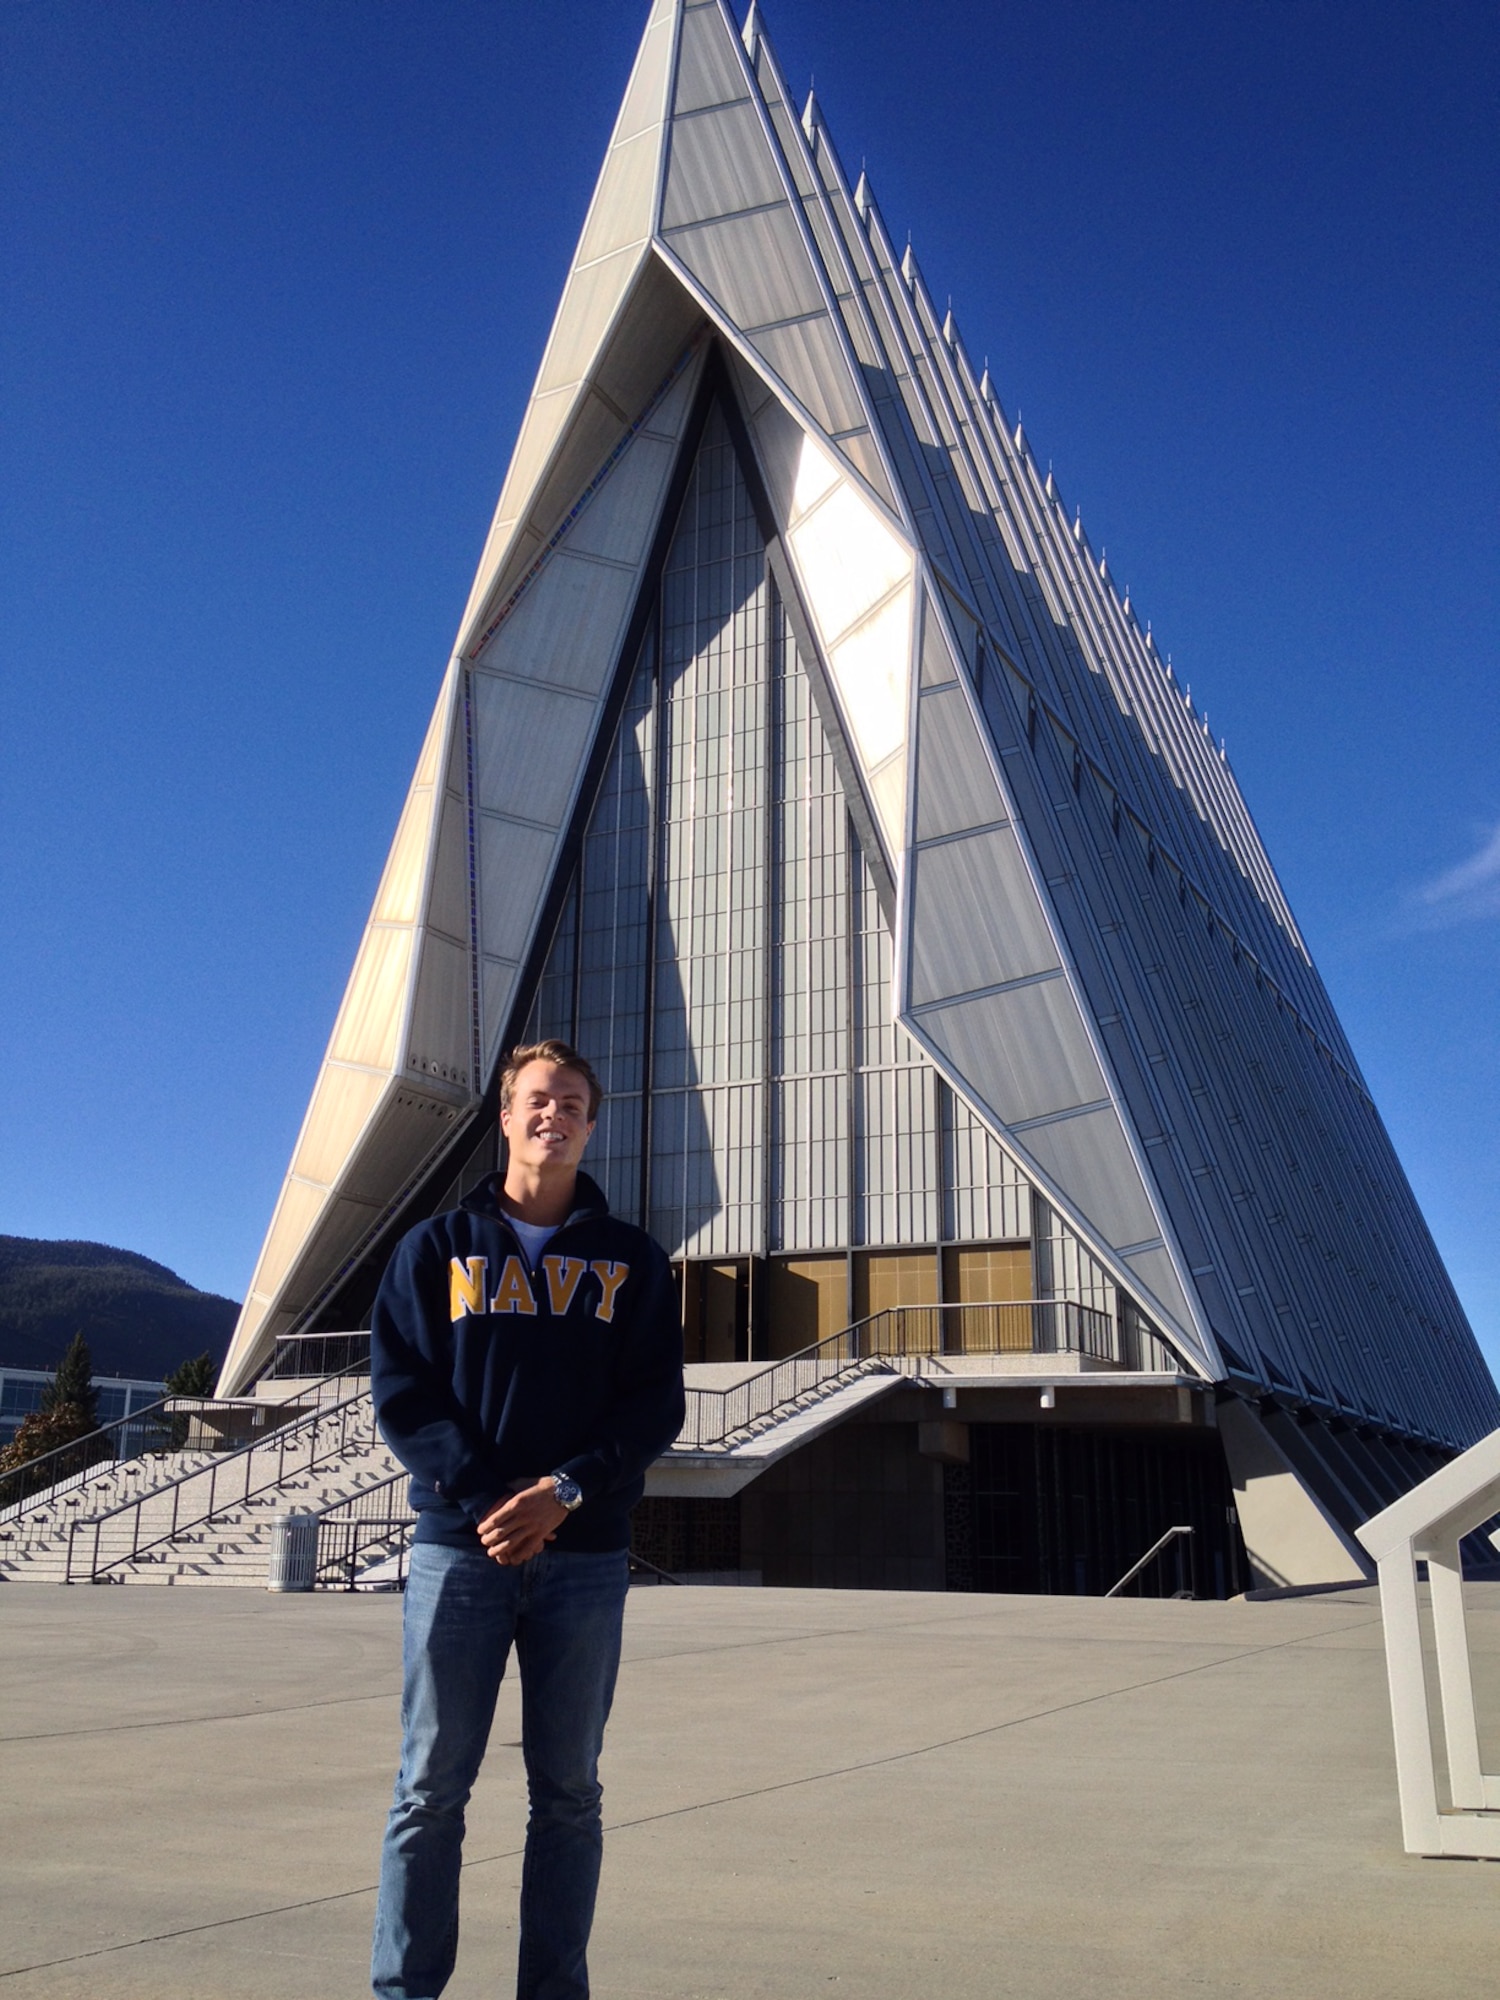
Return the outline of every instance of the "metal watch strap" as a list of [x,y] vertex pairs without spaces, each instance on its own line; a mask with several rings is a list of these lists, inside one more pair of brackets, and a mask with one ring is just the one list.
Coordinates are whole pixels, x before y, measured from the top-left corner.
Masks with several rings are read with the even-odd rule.
[[551,1475],[554,1485],[554,1496],[569,1514],[574,1511],[582,1504],[584,1496],[576,1481],[569,1475],[563,1472],[555,1472]]

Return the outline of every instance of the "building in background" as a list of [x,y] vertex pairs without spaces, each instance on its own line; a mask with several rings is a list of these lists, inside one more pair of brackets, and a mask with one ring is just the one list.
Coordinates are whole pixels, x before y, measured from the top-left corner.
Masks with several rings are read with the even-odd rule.
[[[0,1449],[12,1442],[23,1418],[41,1408],[45,1390],[52,1379],[51,1371],[0,1366]],[[163,1382],[94,1376],[100,1426],[134,1414],[162,1398],[166,1390]]]
[[662,1470],[641,1529],[672,1566],[798,1582],[1099,1591],[1170,1525],[1191,1525],[1198,1592],[1363,1573],[1353,1527],[1500,1420],[1496,1392],[1225,758],[921,279],[887,234],[866,178],[849,184],[814,101],[795,111],[755,10],[741,30],[720,0],[657,0],[650,16],[379,891],[219,1385],[240,1393],[286,1340],[361,1326],[394,1237],[494,1166],[496,1064],[522,1035],[563,1033],[597,1063],[607,1091],[590,1163],[616,1208],[660,1237],[679,1268],[687,1356],[705,1387],[863,1324],[862,1341],[907,1363],[889,1393],[739,1481],[686,1461]]

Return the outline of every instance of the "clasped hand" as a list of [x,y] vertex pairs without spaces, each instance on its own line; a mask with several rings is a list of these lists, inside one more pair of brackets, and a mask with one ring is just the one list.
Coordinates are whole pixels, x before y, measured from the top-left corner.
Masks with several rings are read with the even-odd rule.
[[555,1497],[554,1482],[549,1476],[532,1481],[517,1482],[508,1496],[478,1523],[478,1534],[487,1554],[502,1565],[521,1565],[532,1558],[555,1537],[558,1528],[567,1517],[567,1511]]

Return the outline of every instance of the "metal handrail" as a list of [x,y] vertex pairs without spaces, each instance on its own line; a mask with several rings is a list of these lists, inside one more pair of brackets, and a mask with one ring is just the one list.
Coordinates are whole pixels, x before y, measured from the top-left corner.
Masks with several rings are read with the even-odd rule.
[[782,1359],[727,1389],[688,1388],[686,1392],[686,1415],[676,1442],[678,1446],[704,1447],[722,1444],[728,1438],[823,1392],[830,1384],[874,1372],[888,1372],[885,1357],[851,1355],[847,1350],[850,1329]]
[[[64,1580],[97,1582],[101,1577],[222,1512],[276,1486],[285,1479],[288,1448],[308,1444],[309,1454],[297,1469],[306,1471],[344,1453],[361,1433],[368,1439],[374,1436],[373,1403],[368,1389],[325,1408],[320,1408],[214,1461],[210,1466],[196,1468],[87,1521],[75,1522],[70,1525]],[[130,1549],[100,1559],[100,1538],[106,1524],[134,1514]],[[172,1493],[171,1527],[142,1541],[142,1514],[147,1502],[160,1501],[168,1493]],[[194,1481],[208,1481],[208,1505],[185,1519],[182,1514],[183,1490]],[[80,1535],[92,1530],[93,1547],[86,1571],[75,1577],[75,1553]],[[262,1465],[274,1457],[276,1472],[256,1482],[255,1469],[258,1454]],[[243,1468],[243,1485],[237,1478]]]
[[684,1579],[670,1572],[631,1549],[628,1553],[628,1566],[631,1571],[644,1572],[654,1577],[659,1584],[684,1585]]
[[409,1505],[397,1512],[391,1490],[406,1484],[411,1476],[404,1468],[356,1494],[317,1512],[318,1540],[314,1577],[316,1586],[353,1590],[358,1580],[357,1561],[360,1556],[402,1534],[396,1581],[404,1582],[405,1560],[416,1515]]
[[[367,1329],[336,1333],[279,1336],[276,1341],[271,1363],[264,1373],[265,1380],[303,1379],[300,1371],[304,1355],[314,1359],[314,1373],[323,1376],[330,1372],[346,1375],[369,1376],[371,1336]],[[338,1366],[330,1371],[327,1364],[330,1351],[341,1356]]]
[[1110,1316],[1072,1300],[1026,1300],[887,1307],[725,1389],[688,1388],[686,1418],[676,1443],[689,1448],[714,1446],[827,1390],[831,1383],[882,1370],[892,1360],[984,1353],[1076,1353],[1108,1362],[1120,1362],[1117,1328]]
[[[189,1449],[187,1428],[193,1410],[204,1411],[224,1406],[222,1398],[169,1395],[81,1437],[0,1473],[0,1496],[16,1482],[22,1489],[16,1499],[0,1506],[0,1522],[12,1520],[83,1482],[99,1468],[130,1463],[144,1456],[162,1456]],[[297,1400],[314,1397],[321,1408],[326,1401],[326,1392],[335,1384],[359,1378],[340,1368],[316,1380]],[[137,1448],[123,1451],[118,1446],[137,1433]],[[268,1402],[266,1409],[280,1407]]]
[[1118,1581],[1112,1588],[1104,1593],[1106,1599],[1115,1597],[1128,1584],[1146,1568],[1149,1563],[1175,1539],[1184,1537],[1191,1539],[1194,1533],[1193,1526],[1177,1525],[1168,1529],[1159,1539]]
[[[0,1497],[14,1486],[20,1488],[16,1498],[0,1506],[0,1520],[12,1519],[68,1481],[79,1483],[98,1467],[128,1462],[154,1449],[173,1450],[171,1420],[164,1415],[169,1398],[162,1398],[65,1444],[53,1448],[0,1473]],[[157,1435],[167,1441],[156,1447],[147,1440],[138,1449],[122,1452],[117,1447],[128,1431],[138,1431],[143,1439],[150,1423],[160,1419],[163,1425]]]

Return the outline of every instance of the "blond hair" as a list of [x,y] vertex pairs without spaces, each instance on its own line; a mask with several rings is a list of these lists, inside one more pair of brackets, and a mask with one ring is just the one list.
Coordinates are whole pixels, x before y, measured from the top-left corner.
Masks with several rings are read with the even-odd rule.
[[505,1057],[500,1076],[500,1106],[503,1111],[510,1107],[517,1076],[524,1067],[533,1062],[539,1061],[570,1070],[582,1077],[588,1088],[588,1117],[591,1124],[596,1119],[603,1092],[598,1078],[589,1061],[568,1043],[558,1038],[550,1038],[534,1044],[517,1046]]

